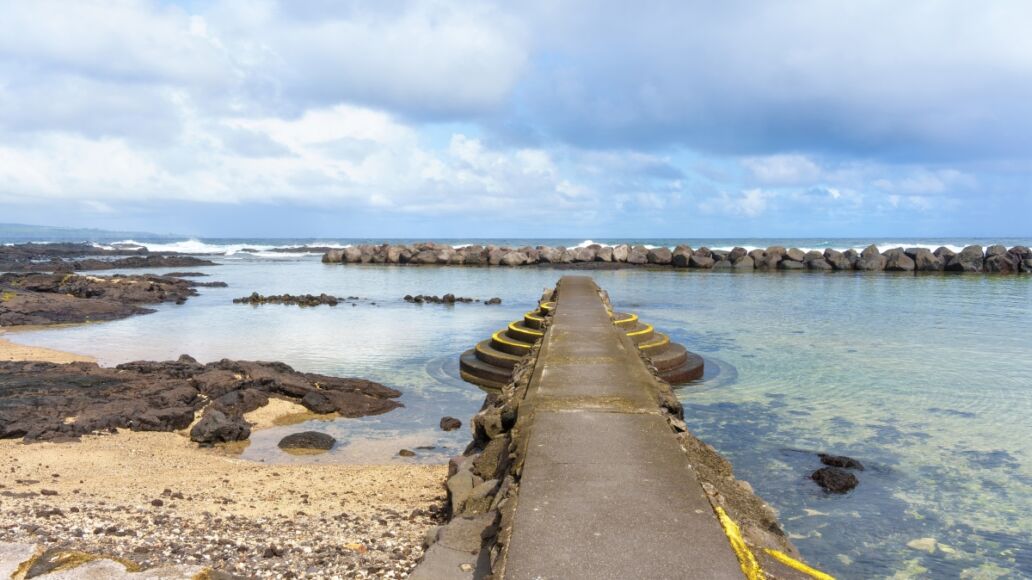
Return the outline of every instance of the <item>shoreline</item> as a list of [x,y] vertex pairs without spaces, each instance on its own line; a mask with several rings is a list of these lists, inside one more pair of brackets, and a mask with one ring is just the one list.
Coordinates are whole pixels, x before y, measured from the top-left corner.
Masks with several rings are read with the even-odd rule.
[[[10,475],[0,485],[0,544],[9,543],[5,553],[40,554],[49,549],[73,550],[110,561],[127,562],[142,569],[173,567],[216,570],[256,577],[405,577],[422,555],[424,536],[440,523],[447,495],[443,486],[448,466],[420,464],[363,465],[345,464],[269,464],[240,459],[232,443],[204,449],[189,440],[189,429],[172,432],[147,432],[118,429],[117,433],[84,435],[79,441],[26,443],[19,440],[0,440],[0,470]],[[257,430],[320,418],[293,401],[271,396],[268,404],[244,416]],[[22,346],[4,339],[0,329],[0,360],[25,360],[61,363],[93,360],[89,357],[42,347]]]

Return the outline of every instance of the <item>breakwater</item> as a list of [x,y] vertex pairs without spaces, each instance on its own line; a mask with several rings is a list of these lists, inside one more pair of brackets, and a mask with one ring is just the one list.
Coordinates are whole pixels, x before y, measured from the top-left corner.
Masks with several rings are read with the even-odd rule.
[[1032,250],[1025,246],[1006,247],[1002,245],[981,246],[970,245],[957,252],[945,247],[935,249],[899,247],[883,250],[872,244],[861,251],[850,249],[843,251],[831,249],[806,251],[780,246],[749,250],[738,246],[730,250],[693,249],[685,244],[672,248],[622,244],[612,246],[595,244],[584,247],[568,248],[557,246],[516,247],[472,245],[455,248],[444,244],[428,242],[412,244],[363,244],[325,251],[322,259],[323,263],[358,264],[392,264],[512,267],[546,265],[591,268],[646,266],[735,271],[857,271],[994,273],[1001,274],[1032,273]]
[[489,395],[482,410],[472,420],[473,441],[462,456],[451,459],[447,486],[452,520],[427,539],[432,543],[411,579],[467,579],[683,577],[718,578],[807,577],[797,551],[779,525],[774,511],[733,475],[730,463],[687,431],[682,407],[670,388],[643,359],[632,338],[621,328],[606,294],[589,277],[567,276],[540,301],[541,337],[515,365],[510,382],[497,394]]

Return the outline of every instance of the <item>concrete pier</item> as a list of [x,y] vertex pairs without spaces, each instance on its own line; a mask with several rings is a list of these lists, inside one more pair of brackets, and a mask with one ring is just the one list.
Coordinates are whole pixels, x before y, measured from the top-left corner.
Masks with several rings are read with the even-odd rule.
[[506,579],[588,578],[743,578],[739,563],[685,455],[660,410],[653,377],[640,358],[633,340],[615,326],[594,282],[585,276],[562,277],[552,324],[545,336],[520,418],[529,420],[519,495],[503,572]]

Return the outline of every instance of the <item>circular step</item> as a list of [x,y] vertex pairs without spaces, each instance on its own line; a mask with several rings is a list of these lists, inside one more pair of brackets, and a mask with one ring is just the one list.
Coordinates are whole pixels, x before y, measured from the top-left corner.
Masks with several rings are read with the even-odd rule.
[[632,313],[626,313],[614,312],[612,316],[614,324],[623,327],[631,327],[638,323],[639,320],[637,315]]
[[688,359],[689,353],[682,345],[675,343],[670,343],[664,348],[656,348],[645,352],[654,366],[661,372],[675,368],[681,365]]
[[666,370],[659,373],[662,378],[669,383],[674,384],[678,384],[702,378],[704,371],[704,361],[702,357],[694,353],[688,352],[686,360],[680,365],[671,369]]
[[531,328],[526,326],[523,321],[516,321],[510,323],[507,328],[506,334],[510,337],[523,342],[529,343],[533,343],[540,339],[543,335],[543,331]]
[[544,316],[538,311],[526,312],[523,321],[525,326],[537,330],[541,330],[545,320]]
[[625,325],[621,326],[629,337],[637,344],[642,344],[652,340],[655,334],[653,326],[650,324],[638,322],[633,325]]
[[493,388],[500,388],[510,381],[511,375],[511,369],[495,366],[482,361],[477,357],[475,349],[471,349],[464,352],[460,357],[460,371],[464,380],[485,386],[493,386]]
[[511,369],[520,361],[522,357],[506,352],[501,351],[493,347],[490,340],[483,340],[474,347],[475,354],[477,358],[486,363],[494,366]]
[[528,352],[533,344],[511,337],[506,330],[495,331],[490,340],[491,346],[497,350],[522,357]]
[[650,351],[663,348],[670,344],[670,340],[668,336],[662,333],[652,331],[654,333],[648,341],[640,343],[637,345],[639,349],[646,352],[646,354],[652,354]]

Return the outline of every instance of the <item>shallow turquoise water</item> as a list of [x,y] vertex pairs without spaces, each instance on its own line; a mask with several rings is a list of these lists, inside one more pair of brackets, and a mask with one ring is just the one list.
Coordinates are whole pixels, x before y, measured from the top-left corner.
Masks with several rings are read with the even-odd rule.
[[[621,310],[631,310],[708,359],[708,379],[680,390],[691,430],[732,459],[737,474],[780,511],[784,525],[809,561],[838,576],[859,578],[896,576],[959,577],[1032,576],[1032,299],[1032,277],[869,275],[849,273],[746,273],[622,270],[591,273]],[[438,461],[461,450],[469,439],[467,429],[443,434],[436,424],[445,413],[467,421],[482,403],[482,393],[457,379],[457,354],[534,306],[537,296],[566,272],[548,269],[435,268],[322,265],[316,257],[264,261],[226,258],[208,272],[231,287],[207,290],[181,306],[162,306],[157,314],[109,323],[9,335],[16,341],[96,355],[104,365],[142,358],[167,359],[186,352],[204,361],[225,357],[281,360],[306,371],[371,378],[402,390],[405,408],[380,417],[304,425],[329,431],[345,444],[317,461],[395,462],[398,448],[436,447],[420,451],[417,460]],[[858,489],[845,496],[826,496],[806,476],[819,466],[816,451],[848,454],[866,464]],[[368,299],[355,307],[234,306],[229,300],[252,292],[356,295]],[[504,305],[416,306],[399,300],[406,294],[450,292],[482,298],[500,296]],[[275,449],[275,442],[294,427],[258,432],[244,456],[265,461],[297,461]],[[934,538],[939,546],[930,554],[905,545],[918,538]]]

